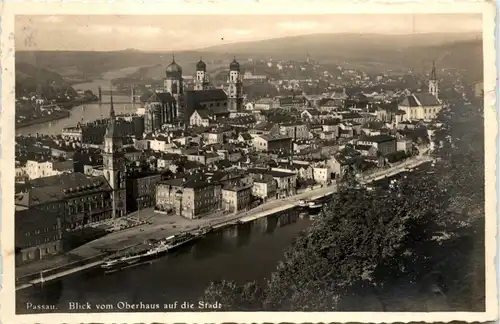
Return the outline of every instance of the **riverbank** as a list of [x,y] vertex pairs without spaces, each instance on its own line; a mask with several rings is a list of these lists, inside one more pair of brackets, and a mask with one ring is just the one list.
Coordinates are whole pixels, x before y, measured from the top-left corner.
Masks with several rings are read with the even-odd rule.
[[[26,269],[16,269],[17,285],[16,290],[24,289],[37,284],[43,281],[49,281],[80,271],[98,266],[103,259],[119,250],[131,248],[149,239],[160,239],[177,234],[182,231],[195,231],[200,227],[211,225],[215,230],[251,221],[294,208],[300,200],[314,200],[337,192],[337,186],[333,185],[313,190],[307,191],[294,196],[268,202],[254,209],[240,213],[190,220],[175,215],[166,217],[151,210],[140,210],[141,218],[148,219],[149,223],[144,225],[110,234],[104,237],[88,243],[58,258],[56,263],[47,262],[45,270],[29,273]],[[431,161],[430,157],[419,156],[388,169],[364,177],[364,183],[375,181],[384,176],[389,177],[406,170]],[[114,252],[103,253],[104,250]],[[76,264],[73,260],[80,260]],[[72,269],[67,268],[73,264]],[[67,262],[63,262],[66,257]],[[100,260],[95,259],[99,256]]]
[[53,111],[50,115],[46,115],[38,118],[17,123],[17,121],[15,127],[16,130],[31,126],[50,122],[62,119],[69,118],[71,115],[71,111],[73,108],[81,106],[87,104],[91,104],[98,103],[98,99],[93,101],[75,101],[53,104],[64,110],[57,110]]
[[41,117],[34,119],[17,123],[16,122],[15,129],[19,129],[30,126],[38,124],[40,124],[57,120],[67,118],[70,116],[70,112],[67,110],[62,110],[55,113]]

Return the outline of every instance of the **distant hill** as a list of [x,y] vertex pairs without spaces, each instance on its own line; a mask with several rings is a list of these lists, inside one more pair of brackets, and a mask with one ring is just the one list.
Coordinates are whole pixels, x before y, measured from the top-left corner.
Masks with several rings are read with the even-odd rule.
[[[320,34],[297,36],[258,41],[244,42],[213,46],[193,51],[176,52],[176,61],[182,66],[185,74],[193,74],[195,64],[201,55],[206,62],[214,61],[207,65],[209,69],[214,69],[227,63],[235,55],[241,62],[250,57],[255,59],[266,58],[293,60],[303,60],[308,53],[313,60],[326,64],[342,64],[349,63],[352,67],[382,71],[388,68],[421,68],[429,66],[434,59],[439,68],[462,68],[470,70],[482,70],[482,42],[481,35],[476,33],[434,33],[432,34],[398,35],[364,34]],[[171,53],[143,52],[133,49],[112,52],[82,52],[60,51],[16,52],[16,61],[36,64],[50,70],[57,72],[67,79],[78,79],[95,78],[105,72],[126,67],[144,67],[157,65],[164,67],[171,62]],[[163,69],[156,66],[153,72],[143,71],[144,77],[162,78]]]
[[410,67],[419,65],[424,62],[428,63],[434,59],[438,61],[448,61],[454,67],[457,60],[463,62],[462,58],[471,59],[470,55],[482,57],[482,42],[481,35],[476,33],[436,33],[434,34],[397,35],[363,34],[319,34],[287,37],[260,41],[246,42],[213,46],[203,49],[208,52],[240,56],[257,56],[276,59],[304,59],[308,53],[312,59],[325,63],[335,63],[339,64],[343,62],[373,64],[392,64]]
[[[58,73],[68,80],[83,80],[97,78],[103,73],[110,71],[128,67],[134,67],[151,66],[159,64],[166,66],[172,61],[172,53],[152,52],[144,52],[128,49],[129,50],[106,52],[64,51],[20,51],[16,52],[16,62],[20,62],[32,64],[54,71]],[[188,67],[200,58],[201,55],[207,55],[196,51],[185,51],[176,53],[176,61],[183,66]],[[214,57],[220,54],[213,54]]]
[[33,94],[37,92],[37,87],[40,86],[40,89],[46,98],[48,99],[67,92],[68,93],[75,95],[76,93],[64,79],[61,75],[52,71],[43,68],[39,68],[31,64],[16,61],[15,68],[15,86],[16,96]]

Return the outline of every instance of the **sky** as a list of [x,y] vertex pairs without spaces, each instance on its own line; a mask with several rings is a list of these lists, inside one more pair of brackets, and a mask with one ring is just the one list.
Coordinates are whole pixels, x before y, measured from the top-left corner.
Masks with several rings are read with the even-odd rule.
[[276,38],[281,37],[321,33],[360,33],[401,34],[443,32],[482,32],[481,14],[384,14],[329,14],[327,15],[262,15],[258,16],[248,15],[229,16],[203,15],[142,16],[94,15],[79,16],[73,15],[43,16],[16,16],[15,27],[16,50],[63,50],[108,51],[132,48],[144,51],[174,51],[198,49],[214,45]]

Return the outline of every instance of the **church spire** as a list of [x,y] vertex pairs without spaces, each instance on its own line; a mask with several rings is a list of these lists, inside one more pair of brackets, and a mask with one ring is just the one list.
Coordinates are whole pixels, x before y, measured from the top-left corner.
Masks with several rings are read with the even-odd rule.
[[115,114],[113,100],[112,86],[110,89],[110,116],[113,120],[115,118]]
[[433,59],[433,64],[431,74],[431,80],[435,81],[436,79],[437,81],[436,73],[435,62]]

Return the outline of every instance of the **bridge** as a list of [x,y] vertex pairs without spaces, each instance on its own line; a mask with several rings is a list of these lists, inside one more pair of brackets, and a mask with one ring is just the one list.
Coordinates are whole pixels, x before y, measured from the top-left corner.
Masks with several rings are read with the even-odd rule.
[[[133,104],[135,103],[129,100],[113,100],[113,104]],[[107,105],[111,104],[111,101],[104,101],[102,102],[97,102],[102,105]],[[137,104],[139,104],[139,101],[134,102]]]

